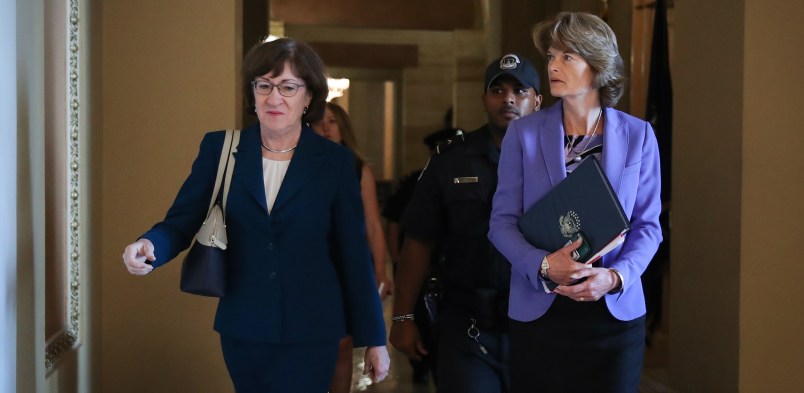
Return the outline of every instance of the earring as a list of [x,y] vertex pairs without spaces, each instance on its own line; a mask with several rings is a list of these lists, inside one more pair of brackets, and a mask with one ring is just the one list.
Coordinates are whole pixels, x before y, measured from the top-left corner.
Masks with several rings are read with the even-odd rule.
[[256,106],[254,106],[252,107],[252,111],[255,115],[257,113],[256,110]]
[[306,106],[305,106],[303,111],[303,115],[306,115],[308,111],[308,107]]

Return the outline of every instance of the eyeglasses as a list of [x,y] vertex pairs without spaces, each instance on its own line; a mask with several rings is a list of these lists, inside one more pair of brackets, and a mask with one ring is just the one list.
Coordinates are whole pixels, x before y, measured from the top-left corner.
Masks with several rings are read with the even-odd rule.
[[284,82],[277,84],[272,84],[265,80],[260,79],[252,81],[253,88],[256,93],[262,95],[269,95],[272,91],[274,87],[277,87],[279,94],[285,97],[291,97],[296,95],[300,88],[305,86],[305,85],[292,82]]

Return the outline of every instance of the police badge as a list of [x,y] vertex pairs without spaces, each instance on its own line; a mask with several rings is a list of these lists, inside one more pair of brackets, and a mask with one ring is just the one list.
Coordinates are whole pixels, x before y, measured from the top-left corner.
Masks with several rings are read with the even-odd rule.
[[507,54],[500,59],[499,66],[500,70],[507,70],[516,69],[521,62],[518,56],[511,54]]

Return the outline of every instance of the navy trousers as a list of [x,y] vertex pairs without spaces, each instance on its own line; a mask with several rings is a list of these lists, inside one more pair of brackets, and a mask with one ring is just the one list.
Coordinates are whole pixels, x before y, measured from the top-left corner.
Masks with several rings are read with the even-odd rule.
[[593,302],[578,302],[558,295],[548,312],[539,319],[528,322],[510,321],[511,355],[511,371],[512,393],[552,392],[573,393],[637,393],[642,370],[645,336],[645,316],[629,321],[621,321],[611,316],[603,299]]
[[312,343],[280,344],[245,341],[221,336],[221,346],[227,368],[237,393],[286,393],[290,392],[307,393],[327,393],[333,375],[338,351],[338,340]]

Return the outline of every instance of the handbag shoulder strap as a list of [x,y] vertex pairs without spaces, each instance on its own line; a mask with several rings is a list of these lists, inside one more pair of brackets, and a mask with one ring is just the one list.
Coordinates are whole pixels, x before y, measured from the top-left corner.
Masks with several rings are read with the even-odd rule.
[[232,130],[226,130],[224,141],[221,153],[214,187],[208,209],[207,217],[211,211],[219,192],[225,169],[227,166],[227,161],[229,154],[226,153],[230,151],[233,137],[233,133]]
[[228,163],[226,167],[226,178],[224,183],[223,200],[222,208],[225,218],[225,208],[234,167],[235,165],[235,158],[234,153],[238,152],[238,148],[240,136],[240,130],[234,130],[229,153],[229,158]]

